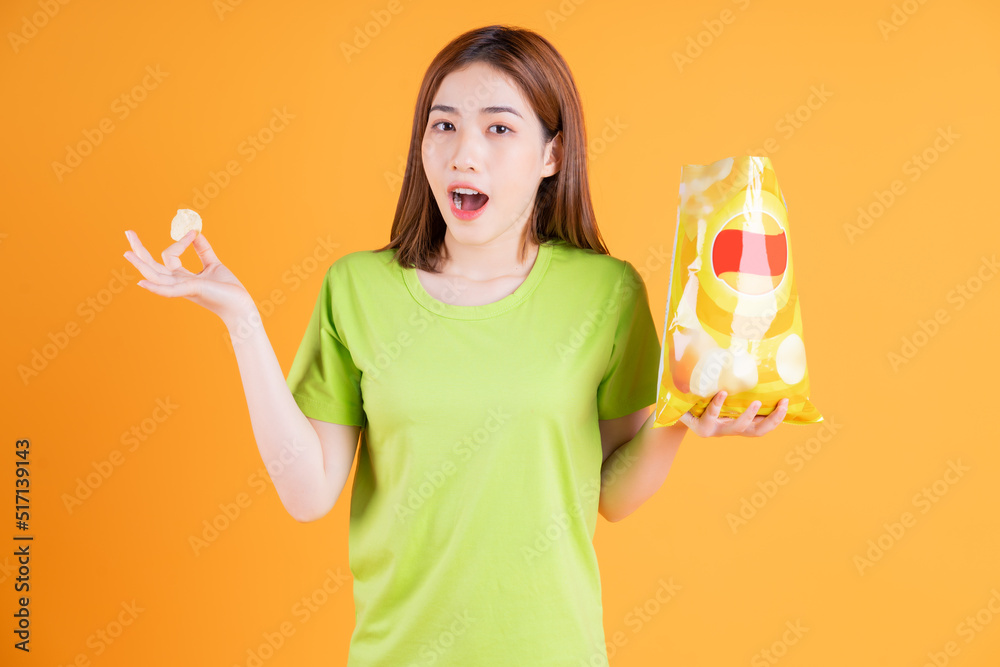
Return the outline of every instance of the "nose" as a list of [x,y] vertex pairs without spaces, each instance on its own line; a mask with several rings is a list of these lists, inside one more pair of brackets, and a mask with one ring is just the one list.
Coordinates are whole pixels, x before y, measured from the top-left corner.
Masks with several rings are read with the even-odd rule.
[[478,170],[481,165],[481,139],[476,133],[476,128],[473,126],[457,130],[450,163],[452,169],[463,170]]

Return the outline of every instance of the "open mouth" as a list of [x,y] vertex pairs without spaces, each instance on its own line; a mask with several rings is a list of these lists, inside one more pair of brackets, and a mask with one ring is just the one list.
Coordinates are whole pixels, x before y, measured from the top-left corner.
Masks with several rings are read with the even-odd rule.
[[449,193],[455,208],[461,211],[473,211],[481,209],[485,205],[489,198],[486,194],[470,188],[461,187],[451,190]]

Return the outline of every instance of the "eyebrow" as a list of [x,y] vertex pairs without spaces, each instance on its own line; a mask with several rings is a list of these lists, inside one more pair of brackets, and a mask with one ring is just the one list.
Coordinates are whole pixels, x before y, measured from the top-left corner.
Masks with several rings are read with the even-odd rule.
[[[488,106],[480,109],[481,114],[511,113],[523,119],[520,113],[512,107],[508,106]],[[457,109],[451,106],[439,104],[436,104],[431,107],[429,111],[439,110],[448,113],[456,113]]]

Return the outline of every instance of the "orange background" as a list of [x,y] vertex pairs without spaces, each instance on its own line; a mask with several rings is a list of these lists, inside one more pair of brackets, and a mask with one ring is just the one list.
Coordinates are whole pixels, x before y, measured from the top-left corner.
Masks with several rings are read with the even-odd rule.
[[[266,478],[253,436],[239,374],[220,319],[184,299],[168,300],[137,287],[124,230],[135,229],[156,258],[169,243],[170,218],[234,159],[241,170],[200,211],[215,252],[256,297],[278,359],[287,374],[327,266],[342,254],[387,242],[419,82],[434,53],[462,31],[497,21],[536,29],[553,42],[571,66],[585,105],[595,208],[611,253],[644,269],[652,310],[661,334],[670,265],[655,258],[673,247],[679,167],[748,152],[770,155],[787,200],[814,402],[831,425],[781,426],[761,439],[686,437],[664,486],[642,508],[617,525],[600,520],[597,535],[611,663],[624,666],[768,664],[760,651],[773,651],[781,665],[923,665],[932,653],[956,666],[996,664],[1000,645],[1000,542],[995,330],[1000,281],[988,264],[1000,242],[995,212],[1000,8],[993,1],[800,3],[786,0],[695,3],[509,2],[499,5],[409,0],[349,63],[340,49],[388,2],[330,3],[214,3],[71,2],[47,19],[40,3],[17,0],[0,8],[4,146],[0,265],[7,309],[3,330],[3,547],[0,558],[0,664],[121,665],[240,665],[286,622],[293,632],[263,665],[343,665],[354,620],[347,556],[348,488],[327,518],[300,525],[286,513]],[[31,440],[31,655],[14,650],[14,441]],[[73,171],[57,176],[52,165],[103,123],[114,126]],[[247,505],[197,556],[188,541],[240,497]],[[267,125],[275,107],[295,116],[250,160],[240,144]],[[888,199],[896,180],[901,194],[859,235],[847,238],[859,210]],[[70,512],[63,499],[101,465],[113,472]],[[18,370],[51,343],[45,368],[24,382]],[[912,359],[894,368],[888,357],[922,329]],[[759,507],[734,533],[727,519],[745,500]],[[681,68],[673,59],[700,35],[703,51]],[[933,162],[915,181],[906,163],[925,150]],[[859,570],[871,540],[886,547],[880,559]],[[122,118],[121,95],[146,95]],[[939,129],[951,127],[954,141],[933,147]],[[134,449],[121,438],[135,427],[144,437]],[[148,66],[166,74],[143,90]],[[301,598],[323,600],[304,619]],[[177,406],[160,423],[157,400]],[[814,454],[796,464],[795,449],[812,445]],[[812,86],[830,94],[808,108]],[[960,478],[947,473],[950,460],[968,468]],[[658,591],[669,582],[681,587],[668,600]],[[893,32],[879,31],[902,6]],[[979,288],[958,301],[957,285]],[[201,270],[192,250],[184,265]]]

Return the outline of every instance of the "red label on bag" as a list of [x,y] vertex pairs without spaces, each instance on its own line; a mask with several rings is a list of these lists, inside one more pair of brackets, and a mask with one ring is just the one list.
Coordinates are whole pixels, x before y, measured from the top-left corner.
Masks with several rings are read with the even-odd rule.
[[776,220],[764,211],[759,212],[765,234],[746,230],[746,217],[742,214],[733,217],[715,237],[711,253],[713,270],[716,276],[736,291],[747,294],[763,294],[773,290],[779,285],[787,267],[787,243],[784,231]]

